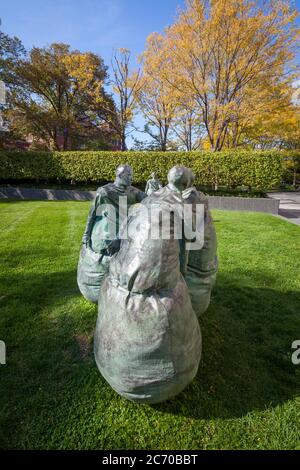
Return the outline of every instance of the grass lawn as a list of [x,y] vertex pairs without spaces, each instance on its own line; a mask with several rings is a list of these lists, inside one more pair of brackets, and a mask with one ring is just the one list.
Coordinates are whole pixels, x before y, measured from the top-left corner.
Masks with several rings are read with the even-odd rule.
[[77,289],[76,272],[80,241],[90,203],[72,202],[12,202],[0,202],[0,339],[7,343],[7,365],[0,367],[0,447],[8,449],[282,449],[300,449],[300,367],[291,363],[291,343],[300,337],[300,228],[280,219],[262,214],[213,211],[219,242],[220,269],[211,305],[201,322],[203,337],[203,355],[197,377],[187,389],[172,401],[154,406],[134,404],[118,396],[102,378],[95,365],[92,351],[93,331],[96,320],[96,307],[84,300]]

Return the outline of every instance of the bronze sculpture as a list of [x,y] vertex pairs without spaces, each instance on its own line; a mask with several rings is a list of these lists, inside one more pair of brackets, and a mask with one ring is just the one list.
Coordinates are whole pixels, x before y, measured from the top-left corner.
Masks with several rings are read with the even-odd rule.
[[173,204],[180,203],[191,205],[192,211],[195,215],[196,207],[203,207],[203,245],[197,249],[197,246],[192,246],[193,249],[187,249],[187,241],[184,236],[179,240],[180,250],[180,270],[189,288],[192,303],[197,316],[202,315],[207,309],[209,305],[211,296],[211,292],[216,280],[216,276],[218,268],[217,247],[217,240],[216,233],[213,221],[208,205],[208,201],[204,194],[196,189],[193,185],[195,177],[190,169],[180,166],[175,166],[168,172],[168,185],[152,194],[152,198],[158,197],[171,200]]
[[[193,187],[193,174],[189,169],[177,166],[170,170],[168,177],[169,185],[154,192],[140,204],[132,207],[128,217],[122,225],[119,235],[120,240],[119,251],[111,258],[109,271],[100,289],[98,316],[94,340],[94,348],[96,363],[102,375],[119,394],[135,402],[157,403],[173,397],[185,388],[191,381],[197,372],[201,354],[201,333],[198,321],[190,299],[189,287],[196,306],[197,290],[200,290],[204,299],[200,300],[200,315],[207,308],[217,267],[216,260],[216,249],[214,228],[204,196]],[[181,219],[182,209],[186,205],[190,205],[193,223],[197,205],[202,205],[203,213],[201,227],[204,231],[203,238],[204,245],[194,251],[194,239],[185,235],[184,227],[187,221]],[[169,218],[169,237],[163,237],[163,217]],[[181,229],[181,238],[177,238],[176,229]],[[153,229],[160,235],[153,238]]]
[[[131,185],[133,177],[133,172],[131,167],[127,165],[122,165],[117,168],[115,181],[98,188],[96,196],[91,206],[82,240],[82,247],[78,264],[77,279],[78,285],[81,292],[86,299],[92,302],[97,303],[101,283],[108,270],[113,247],[119,230],[120,221],[127,216],[127,209],[132,205],[143,200],[146,196],[143,192]],[[123,209],[119,204],[124,202]]]
[[162,188],[161,182],[158,180],[157,175],[155,172],[152,172],[150,176],[152,177],[147,181],[145,191],[146,195],[149,196],[154,192]]

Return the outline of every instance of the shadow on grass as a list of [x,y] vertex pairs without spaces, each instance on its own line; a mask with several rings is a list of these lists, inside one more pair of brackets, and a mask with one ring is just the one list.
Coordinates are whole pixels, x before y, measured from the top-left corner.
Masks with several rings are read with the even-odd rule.
[[[291,363],[292,343],[300,333],[300,292],[289,291],[284,293],[268,288],[254,288],[243,284],[238,275],[236,284],[220,273],[210,307],[200,321],[203,338],[202,358],[197,376],[190,386],[174,399],[168,403],[154,406],[161,411],[174,413],[194,418],[229,418],[240,417],[254,410],[261,410],[283,403],[300,393],[300,369]],[[254,277],[266,279],[262,274],[254,273]]]
[[[7,351],[7,364],[1,367],[0,396],[1,407],[0,426],[0,448],[34,448],[41,437],[49,434],[49,439],[53,428],[51,420],[56,416],[63,422],[72,410],[72,401],[82,387],[86,378],[95,371],[90,348],[94,326],[96,321],[96,307],[84,301],[78,289],[76,279],[76,269],[42,274],[32,273],[22,274],[16,272],[0,279],[0,308],[1,312],[0,325],[0,339],[5,340]],[[35,249],[39,256],[46,254],[48,250]],[[59,418],[59,412],[64,407],[65,415]]]
[[[22,276],[16,273],[5,280],[8,295],[0,300],[2,312],[1,330],[7,343],[7,365],[1,372],[3,379],[0,396],[5,405],[1,420],[6,432],[0,439],[5,447],[33,448],[31,424],[35,426],[36,436],[43,433],[49,434],[49,439],[54,428],[69,427],[78,411],[76,402],[84,395],[86,387],[102,388],[101,400],[107,407],[111,402],[124,403],[109,387],[99,373],[93,360],[92,345],[93,328],[96,322],[96,307],[84,301],[80,295],[76,283],[76,270],[41,275],[33,274]],[[210,308],[201,320],[203,339],[203,355],[197,376],[190,386],[171,401],[148,408],[164,413],[198,419],[241,417],[254,410],[261,410],[284,403],[300,391],[298,370],[291,362],[291,345],[300,330],[299,308],[300,304],[300,293],[291,291],[284,293],[268,288],[244,286],[239,273],[232,273],[230,278],[220,273]],[[97,405],[89,396],[86,419],[90,420]],[[265,277],[255,272],[258,281]],[[14,295],[10,294],[10,286],[14,286]],[[137,407],[141,405],[130,404],[126,406]]]

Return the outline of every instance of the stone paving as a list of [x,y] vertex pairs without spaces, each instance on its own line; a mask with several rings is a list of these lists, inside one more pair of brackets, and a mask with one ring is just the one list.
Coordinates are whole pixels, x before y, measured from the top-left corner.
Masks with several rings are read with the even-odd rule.
[[280,201],[279,210],[279,215],[284,218],[295,224],[300,225],[300,192],[271,192],[273,193],[268,193],[268,197],[279,200]]

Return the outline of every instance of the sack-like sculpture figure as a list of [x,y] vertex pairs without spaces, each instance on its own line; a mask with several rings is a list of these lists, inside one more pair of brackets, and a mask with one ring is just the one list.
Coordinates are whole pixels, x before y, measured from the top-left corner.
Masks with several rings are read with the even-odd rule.
[[[200,249],[194,246],[192,250],[188,250],[184,236],[180,241],[180,270],[188,286],[193,307],[198,317],[202,315],[207,309],[210,303],[211,296],[211,292],[215,283],[218,268],[217,247],[217,240],[216,233],[213,221],[208,205],[208,201],[204,194],[198,191],[192,186],[194,182],[194,175],[191,170],[185,167],[175,166],[169,171],[168,178],[169,185],[151,194],[151,200],[157,198],[160,200],[168,201],[171,206],[178,204],[190,205],[193,216],[192,228],[196,233],[197,229],[195,222],[197,207],[201,206],[202,210],[202,220],[203,224],[200,228],[202,232],[203,242]],[[186,183],[188,188],[183,188]]]
[[214,225],[209,211],[207,211],[205,216],[204,235],[204,244],[202,250],[189,251],[187,270],[185,275],[185,279],[188,286],[193,307],[198,317],[202,315],[206,311],[209,306],[211,297],[211,293],[215,283],[218,269],[217,246],[217,239]]
[[120,198],[126,198],[126,204],[125,211],[132,205],[146,197],[144,193],[131,185],[133,174],[131,167],[127,165],[122,165],[116,169],[116,179],[114,183],[110,183],[102,187],[98,188],[96,196],[91,207],[82,241],[82,248],[80,254],[77,273],[77,280],[79,288],[83,296],[88,300],[97,304],[101,284],[108,271],[110,259],[109,248],[117,236],[119,228],[120,218],[125,218],[128,213],[120,215]]
[[[174,224],[171,223],[170,236],[165,238],[157,228],[161,226],[164,216],[169,217],[175,203],[182,203],[181,195],[171,191],[167,194],[162,190],[145,199],[141,205],[133,207],[130,215],[120,232],[121,243],[120,250],[111,260],[108,274],[105,278],[100,291],[98,316],[94,340],[94,348],[96,363],[101,373],[111,386],[121,395],[135,402],[158,403],[171,398],[183,390],[192,380],[197,372],[201,355],[201,333],[198,321],[192,306],[186,283],[180,271],[180,245],[174,234]],[[184,180],[183,184],[187,186],[186,172],[179,172]],[[154,239],[153,232],[161,234]]]
[[204,223],[203,227],[204,235],[204,242],[201,250],[190,250],[188,253],[186,270],[184,276],[189,289],[190,294],[193,307],[198,317],[202,315],[206,311],[209,306],[211,297],[211,293],[215,283],[218,269],[217,244],[217,237],[212,217],[208,205],[207,199],[204,194],[193,189],[190,193],[186,201],[195,207],[198,204],[203,204],[204,208]]

